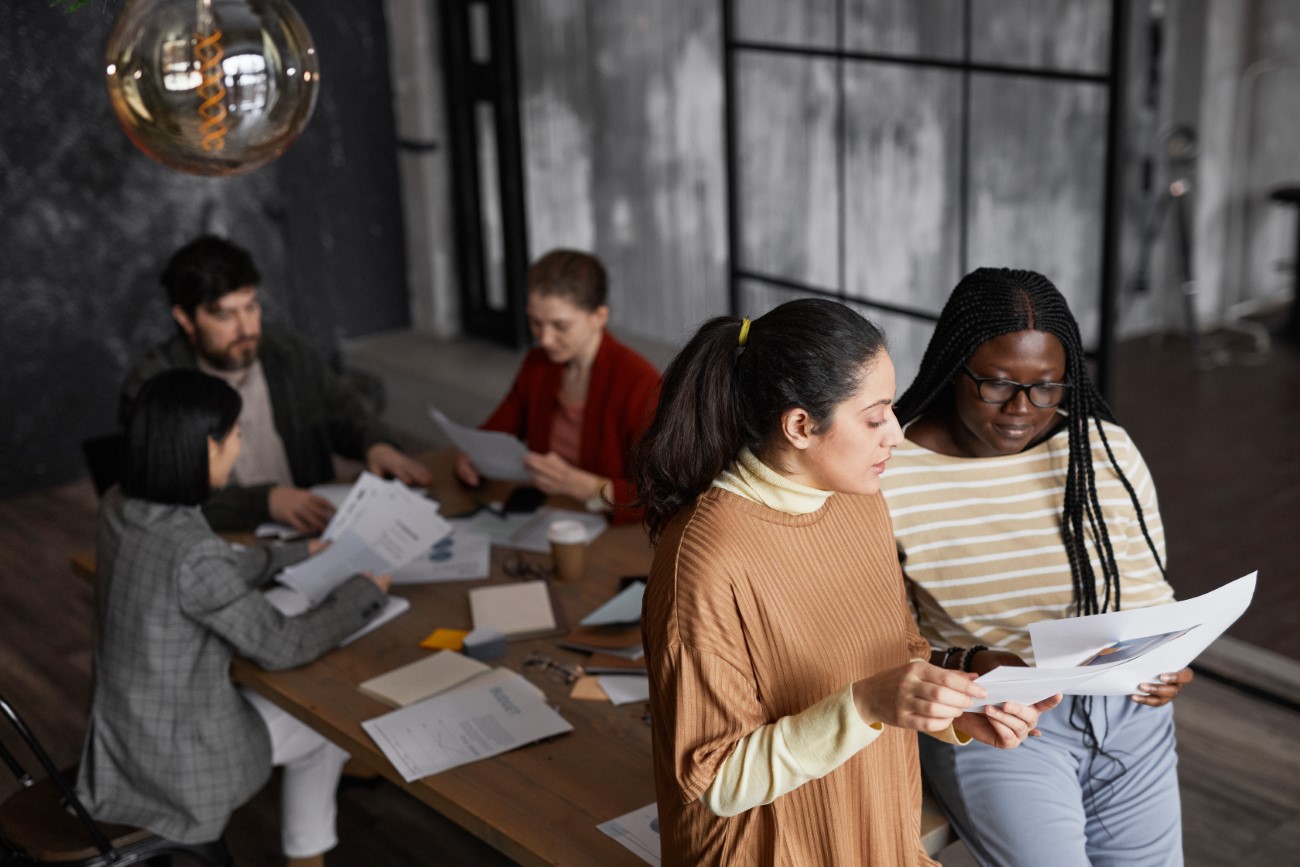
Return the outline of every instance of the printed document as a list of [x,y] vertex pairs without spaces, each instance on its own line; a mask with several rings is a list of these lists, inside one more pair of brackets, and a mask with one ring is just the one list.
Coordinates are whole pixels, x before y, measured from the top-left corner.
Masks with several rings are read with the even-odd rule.
[[1139,683],[1157,683],[1160,674],[1178,671],[1185,667],[1246,611],[1255,590],[1257,572],[1253,572],[1205,595],[1169,604],[1082,617],[1040,621],[1028,627],[1037,667],[1026,668],[1002,666],[977,679],[989,695],[975,706],[1012,701],[1029,704],[1059,693],[1070,695],[1124,695],[1137,693]]
[[473,679],[470,683],[362,723],[364,729],[407,782],[477,760],[497,755],[524,745],[572,730],[572,726],[547,704],[539,690],[518,674],[504,668]]
[[394,585],[456,581],[488,578],[490,570],[490,539],[485,535],[468,530],[457,529],[433,545],[431,549],[407,565],[390,572]]
[[657,867],[661,864],[660,828],[657,815],[657,804],[653,803],[599,825],[598,829],[614,839],[646,862]]
[[469,456],[479,474],[486,478],[522,482],[531,481],[531,475],[523,463],[528,449],[521,441],[514,437],[498,431],[483,431],[454,423],[435,407],[430,407],[430,415],[444,435],[459,449]]

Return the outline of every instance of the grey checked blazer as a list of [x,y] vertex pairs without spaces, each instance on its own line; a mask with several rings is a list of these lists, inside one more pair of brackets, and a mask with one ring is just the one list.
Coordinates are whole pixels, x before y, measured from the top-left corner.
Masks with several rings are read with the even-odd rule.
[[98,634],[94,657],[95,684],[90,718],[77,789],[96,820],[141,826],[165,837],[186,842],[204,842],[219,838],[233,810],[251,797],[268,779],[271,768],[270,739],[261,719],[230,680],[229,665],[236,652],[271,670],[292,667],[316,659],[381,611],[385,595],[367,578],[353,575],[316,609],[288,619],[266,602],[259,590],[277,570],[306,556],[306,542],[272,549],[235,547],[214,534],[198,507],[167,506],[124,497],[114,488],[101,505],[96,582]]

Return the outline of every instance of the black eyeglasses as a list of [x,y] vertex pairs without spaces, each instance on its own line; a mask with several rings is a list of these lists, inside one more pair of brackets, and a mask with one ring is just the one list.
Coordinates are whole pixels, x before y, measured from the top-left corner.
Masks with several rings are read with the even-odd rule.
[[963,372],[976,383],[979,396],[983,402],[995,404],[1004,404],[1014,399],[1022,391],[1027,392],[1031,405],[1040,408],[1053,408],[1059,405],[1063,399],[1067,389],[1071,387],[1069,383],[1045,382],[1025,384],[1014,381],[976,376],[968,367],[962,365]]

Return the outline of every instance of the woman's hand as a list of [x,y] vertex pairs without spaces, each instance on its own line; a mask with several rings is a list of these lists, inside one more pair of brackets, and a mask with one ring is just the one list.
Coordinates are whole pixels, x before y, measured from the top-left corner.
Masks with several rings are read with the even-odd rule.
[[478,487],[481,483],[481,479],[470,457],[464,452],[458,452],[456,462],[455,472],[458,478],[466,485],[473,488]]
[[307,490],[283,486],[271,487],[268,497],[268,510],[271,518],[278,523],[289,526],[300,532],[315,535],[321,533],[335,512],[334,507],[330,501]]
[[600,480],[599,476],[574,467],[553,451],[544,455],[530,452],[525,456],[524,462],[526,467],[532,475],[534,485],[548,495],[563,495],[582,502],[595,495]]
[[928,662],[914,661],[902,666],[884,671],[853,684],[853,696],[860,714],[866,722],[878,722],[900,728],[929,732],[942,731],[965,712],[974,701],[986,697],[985,690],[972,682],[976,675],[942,669]]
[[1185,668],[1177,672],[1160,674],[1160,684],[1146,683],[1139,684],[1139,689],[1143,692],[1129,696],[1132,701],[1152,707],[1160,707],[1175,699],[1180,693],[1183,686],[1193,680],[1194,674],[1190,668]]
[[1041,735],[1036,725],[1041,713],[1051,710],[1063,700],[1063,696],[1058,694],[1029,706],[1007,701],[1000,706],[990,705],[985,708],[984,713],[970,712],[963,714],[954,724],[957,729],[978,741],[1002,749],[1009,749],[1020,745],[1028,737]]

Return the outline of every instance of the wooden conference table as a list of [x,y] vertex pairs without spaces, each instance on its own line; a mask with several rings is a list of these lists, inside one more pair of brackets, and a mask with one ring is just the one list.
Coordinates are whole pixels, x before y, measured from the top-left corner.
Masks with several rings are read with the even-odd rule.
[[[527,865],[643,865],[642,861],[595,826],[654,801],[649,726],[643,721],[644,703],[624,705],[569,699],[569,686],[541,669],[524,667],[524,660],[533,650],[565,663],[581,663],[587,656],[558,648],[554,637],[509,642],[505,658],[489,661],[520,672],[541,690],[575,730],[559,737],[406,784],[361,727],[361,722],[392,710],[358,691],[358,683],[430,654],[417,643],[438,627],[468,629],[472,626],[467,591],[474,587],[508,582],[502,563],[511,552],[494,546],[488,580],[395,586],[391,593],[411,600],[411,609],[384,626],[306,667],[271,673],[243,660],[235,661],[234,678],[284,708],[402,788],[517,861]],[[647,573],[652,553],[645,532],[639,525],[611,527],[591,544],[584,560],[584,576],[581,582],[554,583],[563,615],[571,625],[617,592],[619,576]],[[421,456],[436,476],[431,490],[447,516],[472,510],[477,499],[502,499],[511,486],[488,482],[481,491],[469,493],[454,480],[449,452]],[[550,555],[523,553],[528,560],[549,567]]]
[[[471,629],[468,589],[508,581],[502,563],[515,552],[493,547],[488,580],[395,586],[392,592],[411,601],[410,610],[380,628],[306,666],[274,673],[238,658],[232,667],[233,678],[269,699],[350,752],[353,757],[523,865],[639,865],[645,863],[596,827],[600,824],[655,801],[649,730],[641,703],[622,705],[570,699],[568,685],[541,669],[525,667],[524,660],[534,651],[563,663],[583,663],[587,655],[559,649],[553,637],[508,642],[506,657],[490,662],[522,673],[574,727],[571,733],[408,783],[404,781],[360,725],[392,709],[358,691],[359,683],[430,654],[417,643],[437,628]],[[554,583],[556,597],[570,626],[615,594],[620,576],[646,574],[653,555],[644,529],[637,524],[611,527],[588,547],[582,581]],[[503,499],[511,485],[488,481],[480,491],[469,492],[453,479],[451,453],[442,451],[420,456],[435,474],[430,490],[447,516],[471,511],[479,501]],[[943,819],[927,808],[921,828],[932,853],[948,835]],[[88,577],[93,575],[93,553],[74,557],[73,569]],[[549,567],[550,555],[523,553],[524,558]],[[554,505],[576,508],[571,501],[555,500]]]

